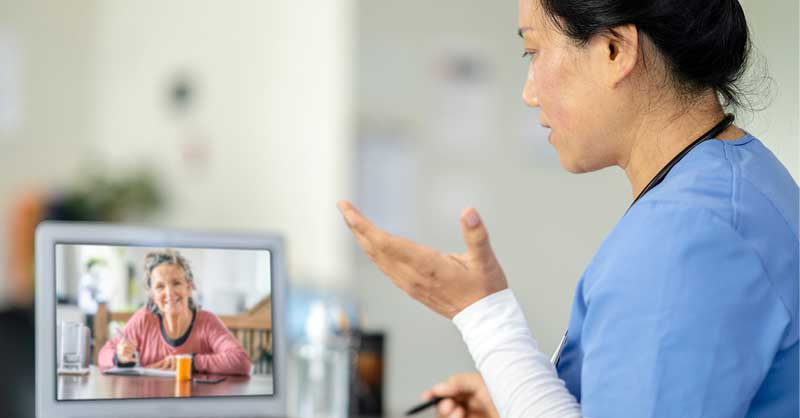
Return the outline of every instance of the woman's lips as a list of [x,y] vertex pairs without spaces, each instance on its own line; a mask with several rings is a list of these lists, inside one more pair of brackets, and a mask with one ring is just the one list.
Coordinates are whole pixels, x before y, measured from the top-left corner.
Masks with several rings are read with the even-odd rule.
[[164,306],[167,307],[180,306],[180,301],[181,303],[182,299],[175,299],[177,300],[170,301],[166,301],[164,302]]
[[550,130],[548,134],[548,142],[551,142],[552,133],[552,129],[548,124],[540,122],[540,126],[541,126],[546,129]]

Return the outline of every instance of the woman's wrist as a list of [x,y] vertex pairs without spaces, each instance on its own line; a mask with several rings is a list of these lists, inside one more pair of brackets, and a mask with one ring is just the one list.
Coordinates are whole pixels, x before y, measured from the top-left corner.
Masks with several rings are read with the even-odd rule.
[[463,309],[452,318],[452,320],[456,326],[463,334],[464,328],[475,322],[476,319],[488,308],[498,303],[502,303],[507,300],[513,300],[516,304],[516,299],[511,288],[507,287],[499,291],[490,294],[474,302]]
[[115,353],[113,357],[113,365],[117,367],[121,367],[123,368],[128,367],[132,367],[136,366],[136,362],[121,362],[116,352]]

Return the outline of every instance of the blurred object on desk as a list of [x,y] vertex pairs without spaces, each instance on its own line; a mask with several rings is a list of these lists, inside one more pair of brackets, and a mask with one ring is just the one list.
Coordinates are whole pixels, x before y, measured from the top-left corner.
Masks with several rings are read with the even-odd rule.
[[344,310],[333,300],[318,299],[311,302],[305,319],[304,336],[293,344],[290,356],[289,370],[288,411],[289,415],[301,418],[313,418],[321,416],[332,418],[347,418],[351,369],[350,331],[339,328],[350,324],[343,318]]
[[[358,313],[357,303],[348,295],[317,292],[306,289],[292,289],[290,301],[289,331],[293,348],[293,359],[289,369],[292,377],[290,396],[291,412],[295,412],[295,416],[320,416],[321,411],[315,408],[323,407],[325,402],[333,402],[336,397],[337,408],[345,408],[339,413],[352,417],[365,417],[382,416],[384,411],[383,398],[384,376],[384,333],[380,331],[364,332],[360,330],[362,317]],[[321,372],[324,376],[317,375],[316,379],[340,379],[350,389],[346,392],[329,393],[319,389],[314,389],[308,381],[313,380],[312,374]],[[333,362],[332,357],[338,358],[338,362]]]
[[32,308],[23,309],[15,308],[0,312],[0,367],[0,375],[10,380],[0,385],[0,417],[29,418],[35,418],[34,393],[35,384],[34,369],[34,317]]
[[383,416],[384,348],[384,332],[356,332],[358,344],[355,348],[354,359],[354,370],[351,382],[350,417],[374,417]]

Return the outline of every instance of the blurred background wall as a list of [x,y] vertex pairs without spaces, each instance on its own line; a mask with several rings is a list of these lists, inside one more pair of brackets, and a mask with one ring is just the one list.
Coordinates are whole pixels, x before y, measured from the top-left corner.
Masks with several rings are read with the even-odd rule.
[[[52,197],[81,184],[88,172],[113,177],[138,166],[155,177],[164,202],[146,214],[121,220],[176,227],[283,231],[288,238],[290,275],[295,286],[344,292],[359,302],[363,327],[387,332],[385,391],[388,411],[400,412],[417,400],[421,390],[455,372],[472,369],[472,363],[454,327],[398,291],[357,250],[333,205],[338,198],[352,198],[382,227],[445,251],[463,251],[457,216],[466,205],[477,206],[490,229],[493,244],[544,351],[552,350],[566,327],[574,287],[585,265],[630,202],[630,189],[622,172],[616,168],[579,176],[564,173],[538,124],[537,110],[525,108],[520,98],[526,69],[517,32],[516,3],[442,0],[437,2],[372,0],[218,1],[0,0],[0,220],[0,264],[7,275],[0,283],[0,305],[30,301],[13,283],[15,214],[30,195]],[[798,3],[794,0],[744,1],[757,52],[774,81],[768,110],[755,114],[739,114],[740,125],[760,137],[798,180]]]
[[[0,5],[0,80],[13,89],[0,108],[12,114],[0,127],[0,197],[0,218],[7,220],[15,199],[37,187],[52,193],[79,181],[87,172],[102,171],[110,176],[132,167],[143,167],[155,176],[166,198],[162,208],[141,222],[180,227],[254,230],[275,229],[285,232],[291,247],[290,264],[294,277],[303,282],[339,287],[351,279],[350,247],[342,245],[349,233],[342,229],[334,201],[350,192],[351,165],[353,5],[345,0],[320,3],[311,1],[103,1],[83,0],[75,2],[45,1],[3,1]],[[7,232],[0,241],[0,252],[5,260],[8,252]]]

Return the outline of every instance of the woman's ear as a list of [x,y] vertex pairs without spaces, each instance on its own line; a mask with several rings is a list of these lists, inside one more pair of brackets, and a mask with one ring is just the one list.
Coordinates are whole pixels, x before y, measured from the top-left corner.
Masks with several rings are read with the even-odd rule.
[[633,71],[639,59],[640,53],[640,38],[636,26],[629,24],[612,28],[608,33],[596,36],[591,43],[593,60],[598,64],[594,67],[601,72],[606,85],[613,88],[628,77]]

